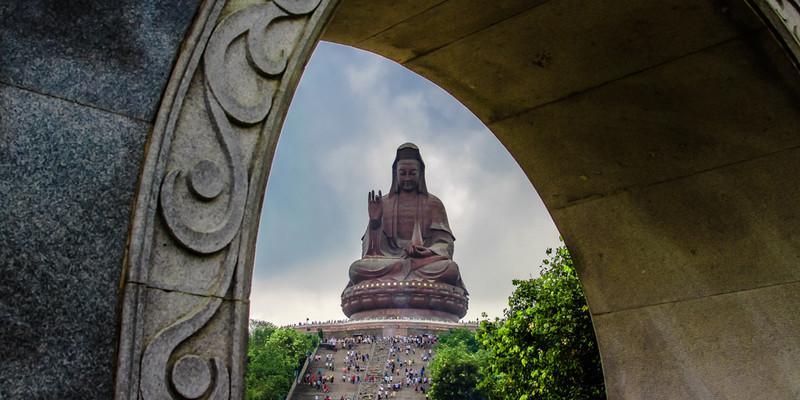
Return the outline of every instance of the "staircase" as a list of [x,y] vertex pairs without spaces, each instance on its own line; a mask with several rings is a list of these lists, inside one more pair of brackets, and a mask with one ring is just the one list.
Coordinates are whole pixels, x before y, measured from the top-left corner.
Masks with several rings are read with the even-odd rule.
[[[315,400],[315,395],[320,400],[324,400],[326,396],[330,396],[332,400],[377,400],[379,386],[383,385],[386,392],[392,392],[383,380],[386,362],[389,358],[392,344],[389,340],[380,339],[370,344],[364,344],[354,345],[351,349],[345,348],[339,348],[332,350],[320,347],[315,354],[320,356],[320,361],[314,361],[313,355],[306,372],[313,374],[334,375],[334,383],[328,383],[329,389],[328,394],[307,384],[301,376],[300,383],[296,383],[290,395],[286,400]],[[394,392],[394,396],[385,400],[425,400],[425,394],[414,390],[414,385],[406,386],[404,373],[406,368],[412,368],[418,370],[425,365],[425,376],[429,376],[428,368],[429,362],[422,362],[422,355],[428,348],[414,348],[415,352],[408,355],[402,350],[397,355],[407,363],[414,359],[414,366],[408,365],[401,367],[397,366],[394,378],[394,383],[403,382],[402,388]],[[354,350],[362,354],[369,354],[369,360],[361,372],[351,371],[346,373],[347,379],[343,382],[341,378],[343,373],[344,358],[348,350]],[[332,354],[334,359],[334,372],[325,368],[325,358],[326,354]],[[357,375],[361,377],[361,384],[354,384],[350,382],[351,375]],[[367,375],[374,377],[372,383],[366,380]],[[404,350],[404,345],[400,345]]]
[[[366,367],[365,377],[357,394],[356,400],[375,400],[378,389],[378,386],[383,382],[382,380],[385,363],[388,357],[390,344],[380,340],[373,343],[373,350],[370,354],[370,360]],[[373,382],[366,381],[366,377],[373,377]]]
[[[335,350],[326,349],[321,346],[313,356],[307,369],[307,373],[316,374],[320,372],[325,375],[334,377],[333,382],[328,382],[329,392],[324,393],[322,389],[318,389],[304,381],[304,377],[301,377],[300,383],[296,383],[293,390],[287,400],[315,400],[315,395],[320,400],[324,400],[326,396],[330,396],[332,400],[339,400],[343,398],[347,400],[354,400],[359,389],[360,385],[351,383],[349,378],[353,375],[357,375],[361,377],[362,383],[365,375],[364,372],[356,372],[354,369],[349,372],[343,372],[345,354],[350,350],[354,350],[362,354],[370,354],[370,360],[372,360],[373,344],[358,344],[349,349],[339,347]],[[334,371],[325,368],[326,357],[329,353],[333,356],[334,364]],[[313,361],[314,355],[320,355],[320,361]],[[344,373],[348,378],[343,382],[341,378]]]

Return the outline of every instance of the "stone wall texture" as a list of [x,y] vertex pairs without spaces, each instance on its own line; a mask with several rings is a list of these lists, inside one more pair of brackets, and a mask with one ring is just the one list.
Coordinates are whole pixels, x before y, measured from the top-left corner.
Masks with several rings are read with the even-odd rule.
[[85,399],[111,399],[117,332],[119,285],[133,196],[148,133],[180,43],[199,3],[195,0],[94,1],[14,0],[0,3],[0,278],[0,399],[76,398]]

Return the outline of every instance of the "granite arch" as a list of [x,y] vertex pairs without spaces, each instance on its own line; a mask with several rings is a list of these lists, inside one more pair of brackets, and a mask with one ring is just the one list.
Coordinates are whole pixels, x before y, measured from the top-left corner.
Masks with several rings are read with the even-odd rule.
[[[85,114],[97,131],[148,132],[159,95],[162,101],[145,153],[127,244],[123,224],[133,190],[128,174],[99,174],[100,186],[63,196],[85,211],[118,176],[121,194],[98,206],[121,212],[84,225],[56,207],[42,212],[59,213],[61,226],[116,228],[106,237],[89,237],[115,250],[109,259],[74,251],[36,261],[24,241],[3,230],[5,259],[26,255],[21,265],[77,265],[91,273],[91,264],[113,264],[124,248],[123,278],[120,327],[105,334],[69,331],[82,342],[108,344],[108,337],[119,335],[114,388],[115,398],[240,397],[249,273],[256,230],[251,217],[257,216],[281,120],[308,55],[319,38],[363,48],[393,59],[440,85],[469,107],[500,139],[534,183],[577,260],[599,339],[609,398],[791,398],[800,393],[799,317],[791,311],[798,302],[800,246],[800,162],[798,102],[799,8],[795,0],[625,2],[625,8],[606,2],[555,0],[490,2],[415,0],[392,2],[343,0],[334,16],[335,1],[284,0],[260,6],[251,1],[209,1],[173,12],[195,16],[163,96],[158,88],[113,96],[114,78],[139,74],[135,58],[158,59],[135,46],[102,48],[116,55],[99,61],[71,48],[60,49],[66,58],[79,53],[79,61],[65,64],[74,80],[106,61],[93,89],[64,87],[60,75],[49,80],[46,62],[28,66],[23,45],[1,64],[2,106],[10,116],[0,129],[23,136],[37,124],[13,125],[26,118]],[[89,377],[50,377],[64,392],[103,399],[112,381],[100,372]],[[34,214],[4,207],[10,228],[45,208],[27,201],[26,182],[4,180],[20,187],[11,198]],[[143,143],[132,135],[97,139],[109,152],[141,153]],[[258,96],[229,90],[225,79],[247,82],[273,94],[272,101],[250,102]],[[84,39],[99,15],[69,15],[76,42]],[[116,280],[102,274],[104,287],[85,292],[88,300],[100,295],[109,302]],[[120,42],[180,36],[181,27],[158,36],[139,38],[134,30],[124,30]],[[29,22],[10,24],[35,37],[48,34]],[[69,241],[68,232],[54,232],[66,238],[60,244],[89,248],[91,242]],[[111,350],[102,353],[95,369],[107,371]],[[13,315],[14,327],[25,337],[32,329]],[[85,127],[69,119],[59,122],[78,133]],[[24,281],[26,275],[10,270],[6,282]],[[73,156],[64,148],[45,147],[55,155]],[[63,100],[69,103],[49,115],[46,108]],[[75,386],[101,387],[101,392],[79,392]],[[113,307],[105,306],[102,322],[112,320]],[[12,396],[25,388],[0,384]],[[170,63],[161,61],[151,69],[166,72]],[[135,154],[118,169],[136,167]],[[24,344],[26,349],[46,348],[46,343]],[[20,149],[3,147],[3,157]],[[45,270],[43,279],[62,276]],[[128,15],[107,25],[125,24]],[[79,152],[88,162],[103,163]]]
[[[510,150],[538,190],[576,257],[598,334],[610,398],[751,397],[769,392],[776,396],[799,391],[793,372],[739,384],[730,378],[763,363],[780,372],[783,365],[800,363],[797,355],[782,349],[795,347],[791,331],[800,321],[786,314],[797,296],[798,274],[791,261],[800,258],[797,230],[778,223],[792,219],[798,197],[796,174],[768,178],[766,172],[777,165],[792,171],[800,140],[792,135],[798,123],[794,42],[761,26],[773,8],[758,8],[765,3],[717,5],[676,1],[663,3],[633,2],[625,10],[565,1],[510,4],[492,9],[466,30],[444,41],[425,30],[443,26],[449,13],[461,11],[455,3],[408,2],[397,8],[367,2],[345,1],[323,37],[385,55],[438,83],[472,109]],[[117,381],[117,398],[166,398],[187,378],[174,375],[181,365],[205,359],[204,395],[217,399],[240,394],[247,295],[257,214],[283,115],[304,64],[336,4],[317,0],[238,7],[235,3],[208,3],[209,17],[182,72],[180,84],[167,91],[156,125],[164,127],[164,142],[157,128],[151,141],[131,237],[129,279],[124,307],[140,312],[123,320],[121,348],[133,351],[120,353],[121,368]],[[206,224],[194,229],[180,223],[180,206]],[[387,19],[383,28],[358,19],[364,11]],[[195,180],[207,175],[223,182],[210,189]],[[552,28],[563,15],[571,15],[571,25],[560,30]],[[267,98],[244,93],[249,84],[259,86]],[[169,303],[172,317],[148,311]],[[172,264],[206,271],[192,277]],[[773,336],[782,336],[768,353],[761,352]],[[198,155],[213,154],[216,142],[224,154],[197,160]],[[576,40],[581,29],[594,33],[588,40]],[[270,30],[269,23],[283,19],[285,26]],[[782,238],[768,249],[761,241]],[[783,188],[782,194],[769,192],[769,186]],[[211,142],[199,153],[196,143]],[[183,181],[184,195],[174,194]],[[753,95],[763,103],[752,107]]]

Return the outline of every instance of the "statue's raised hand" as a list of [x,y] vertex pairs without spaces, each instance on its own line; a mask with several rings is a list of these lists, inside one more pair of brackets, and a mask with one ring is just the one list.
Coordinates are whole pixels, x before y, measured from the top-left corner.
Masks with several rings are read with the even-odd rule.
[[370,221],[379,221],[382,219],[383,211],[382,194],[379,190],[377,196],[374,190],[369,192],[368,197],[368,210]]

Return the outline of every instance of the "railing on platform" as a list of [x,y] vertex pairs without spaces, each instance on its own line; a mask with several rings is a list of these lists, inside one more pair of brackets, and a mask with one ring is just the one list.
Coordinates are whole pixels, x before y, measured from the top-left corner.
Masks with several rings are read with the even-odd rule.
[[302,367],[294,381],[285,399],[290,400],[295,391],[296,387],[302,380],[308,367],[310,364],[312,359],[316,354],[319,348],[319,343],[315,348],[311,353],[311,354],[307,356],[305,361]]
[[357,325],[375,322],[414,322],[429,323],[441,325],[458,326],[477,326],[479,322],[465,321],[453,322],[427,319],[405,318],[375,318],[373,319],[347,320],[329,321],[292,324],[281,326],[284,328],[308,328],[332,326],[353,325]]

